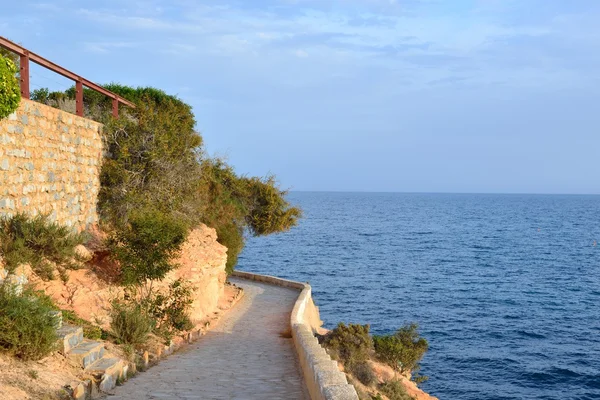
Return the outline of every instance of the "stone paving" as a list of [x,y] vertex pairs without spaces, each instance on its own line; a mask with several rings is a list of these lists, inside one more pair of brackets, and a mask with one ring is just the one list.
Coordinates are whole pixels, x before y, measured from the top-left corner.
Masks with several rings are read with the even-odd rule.
[[293,345],[292,339],[280,337],[280,333],[289,327],[290,314],[299,291],[251,281],[232,278],[232,282],[244,288],[245,294],[238,304],[230,311],[224,315],[216,327],[195,343],[163,360],[157,365],[131,379],[122,386],[117,387],[110,399],[144,400],[149,399],[200,399],[207,400],[214,399],[267,400],[271,399],[302,400],[309,399]]

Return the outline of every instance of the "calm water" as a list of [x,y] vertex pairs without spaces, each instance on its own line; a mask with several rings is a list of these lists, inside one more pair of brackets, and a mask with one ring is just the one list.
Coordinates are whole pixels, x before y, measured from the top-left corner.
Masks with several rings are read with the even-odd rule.
[[429,194],[292,193],[289,198],[304,209],[305,215],[299,226],[288,233],[250,240],[240,260],[240,269],[311,282],[326,327],[334,327],[339,321],[371,324],[374,333],[389,333],[407,321],[419,322],[422,334],[430,341],[430,349],[422,364],[422,373],[431,377],[421,387],[442,399],[600,399],[600,243],[594,247],[594,240],[600,241],[600,196],[465,195]]

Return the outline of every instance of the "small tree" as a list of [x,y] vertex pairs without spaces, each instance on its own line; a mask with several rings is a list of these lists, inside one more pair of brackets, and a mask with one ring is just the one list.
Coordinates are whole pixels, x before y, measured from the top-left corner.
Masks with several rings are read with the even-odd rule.
[[418,370],[420,368],[419,363],[428,348],[428,344],[427,340],[421,337],[417,330],[419,325],[412,323],[399,328],[394,335],[380,336],[373,337],[375,351],[379,359],[391,367],[397,372],[404,373]]
[[141,301],[151,298],[153,282],[164,278],[168,272],[176,268],[176,264],[172,261],[178,254],[182,245],[186,239],[188,228],[186,224],[170,215],[154,209],[146,208],[132,213],[127,226],[117,229],[111,240],[114,256],[120,263],[122,274],[122,283],[132,289]]

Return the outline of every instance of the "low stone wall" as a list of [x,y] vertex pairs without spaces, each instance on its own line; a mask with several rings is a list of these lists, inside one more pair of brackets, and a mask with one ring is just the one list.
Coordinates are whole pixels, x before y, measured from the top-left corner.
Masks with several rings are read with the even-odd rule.
[[100,186],[99,179],[103,147],[101,133],[101,124],[33,101],[22,99],[19,107],[15,113],[0,121],[0,215],[12,214],[19,212],[49,214],[52,220],[80,231],[97,222],[96,203]]
[[311,298],[311,285],[279,278],[240,271],[234,271],[233,276],[245,279],[301,290],[300,294],[291,313],[291,325],[293,341],[297,352],[306,385],[312,400],[358,400],[358,396],[354,387],[348,383],[345,374],[339,370],[337,362],[331,358],[319,344],[314,334],[321,325],[318,309]]

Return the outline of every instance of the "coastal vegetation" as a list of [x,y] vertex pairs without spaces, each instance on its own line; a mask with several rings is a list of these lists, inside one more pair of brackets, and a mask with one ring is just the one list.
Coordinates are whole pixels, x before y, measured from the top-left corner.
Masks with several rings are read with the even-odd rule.
[[[420,368],[419,362],[422,358],[428,349],[428,344],[427,340],[419,335],[418,330],[418,326],[415,322],[399,328],[393,335],[374,336],[373,341],[374,345],[374,349],[378,359],[390,366],[393,370],[401,374],[409,373],[418,371]],[[422,381],[427,378],[420,375],[419,380]]]
[[[102,123],[105,155],[100,173],[100,189],[98,199],[102,251],[107,253],[112,267],[106,281],[122,285],[124,295],[112,302],[110,331],[106,332],[89,322],[81,320],[75,315],[67,314],[70,319],[83,324],[91,336],[107,338],[129,346],[141,346],[152,333],[168,343],[174,335],[193,328],[188,314],[194,288],[179,279],[166,285],[156,285],[178,266],[175,261],[190,231],[203,223],[216,229],[219,243],[227,247],[227,273],[233,272],[247,235],[266,235],[287,230],[296,224],[302,213],[285,199],[287,192],[279,187],[274,176],[252,177],[240,175],[222,159],[209,156],[204,149],[202,137],[195,129],[196,122],[190,105],[156,88],[135,88],[111,83],[107,89],[135,103],[135,109],[120,109],[121,118],[113,119],[111,99],[85,88],[84,116]],[[50,216],[17,214],[0,219],[0,254],[9,274],[22,265],[29,265],[35,274],[45,280],[55,279],[56,272],[65,280],[69,278],[65,271],[82,266],[75,248],[87,238],[51,221]],[[0,59],[0,110],[7,116],[15,110],[20,100],[17,70],[9,55]],[[70,112],[75,99],[75,87],[63,92],[52,92],[44,88],[32,92],[31,99]],[[7,301],[0,306],[2,313],[13,303],[25,307],[6,293]],[[39,355],[44,351],[19,349],[10,353]],[[9,335],[16,338],[23,336],[16,330]],[[31,346],[24,339],[23,346]],[[13,349],[8,343],[4,348]]]
[[373,340],[369,333],[370,325],[364,325],[352,324],[346,325],[341,323],[326,336],[323,344],[330,352],[333,358],[340,361],[344,366],[345,370],[355,376],[359,381],[365,385],[371,385],[375,380],[375,376],[371,368],[367,362],[370,358],[373,347]]
[[6,283],[0,285],[0,350],[24,360],[38,360],[48,355],[55,349],[57,337],[56,332],[56,317],[52,312],[57,310],[50,298],[42,293],[27,288],[22,291],[13,285]]
[[114,301],[112,305],[111,314],[111,334],[118,343],[131,346],[138,346],[144,344],[147,340],[154,327],[154,322],[149,314],[143,309],[141,305],[132,302]]
[[[400,380],[392,380],[381,383],[378,387],[379,391],[383,394],[390,400],[410,400],[414,399],[406,392],[406,390],[404,386]],[[377,396],[374,397],[377,399]],[[379,395],[379,399],[381,398]]]
[[[195,122],[190,106],[178,99],[154,88],[133,88],[112,84],[107,88],[136,103],[136,108],[118,120],[106,117],[109,105],[95,95],[86,96],[90,115],[104,122],[108,156],[103,165],[100,178],[99,210],[105,229],[111,232],[110,246],[113,256],[120,266],[120,282],[127,288],[128,298],[137,305],[126,311],[145,313],[153,319],[153,332],[168,341],[174,334],[192,328],[187,309],[191,303],[192,289],[181,282],[172,283],[168,291],[156,292],[154,282],[165,279],[166,274],[177,267],[172,260],[178,255],[190,229],[202,222],[216,229],[219,242],[228,248],[227,272],[232,272],[243,246],[245,233],[264,235],[286,230],[295,225],[301,211],[285,201],[285,191],[279,189],[274,178],[250,178],[237,175],[233,169],[222,160],[208,157],[205,153],[201,136],[194,130]],[[131,319],[123,319],[119,327],[112,327],[113,331],[123,330]],[[120,307],[116,312],[123,314]]]
[[[331,356],[342,364],[351,381],[355,379],[364,387],[364,392],[360,387],[356,387],[362,398],[380,399],[382,394],[391,400],[404,400],[411,399],[398,375],[411,378],[417,383],[421,382],[427,378],[413,374],[420,368],[419,363],[428,348],[427,340],[419,335],[417,324],[411,323],[399,328],[393,335],[371,336],[369,325],[349,324],[340,323],[337,327],[325,335],[321,339],[323,345]],[[382,380],[378,377],[373,368],[374,363],[382,363],[392,368],[394,372],[394,378]]]
[[28,216],[22,213],[18,213],[13,216],[0,216],[0,255],[3,259],[5,265],[9,272],[14,271],[19,265],[28,264],[41,279],[53,279],[56,269],[63,277],[65,269],[77,269],[82,265],[76,252],[76,246],[84,242],[84,235],[74,233],[68,228],[51,221],[47,215]]

